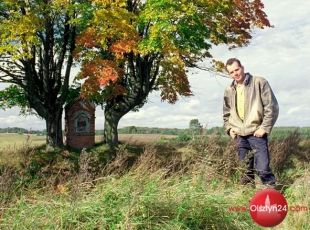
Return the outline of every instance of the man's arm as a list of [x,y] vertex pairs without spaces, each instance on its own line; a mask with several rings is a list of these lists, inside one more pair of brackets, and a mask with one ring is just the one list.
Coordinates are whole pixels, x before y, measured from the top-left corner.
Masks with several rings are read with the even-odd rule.
[[269,81],[264,81],[261,86],[261,97],[263,105],[264,111],[264,115],[262,124],[260,125],[260,129],[263,129],[266,133],[270,133],[278,117],[279,112],[279,108],[277,100],[268,82]]
[[223,111],[224,128],[226,133],[229,135],[230,135],[230,131],[231,127],[229,124],[230,111],[231,107],[230,102],[230,98],[228,96],[228,90],[226,89],[224,93]]

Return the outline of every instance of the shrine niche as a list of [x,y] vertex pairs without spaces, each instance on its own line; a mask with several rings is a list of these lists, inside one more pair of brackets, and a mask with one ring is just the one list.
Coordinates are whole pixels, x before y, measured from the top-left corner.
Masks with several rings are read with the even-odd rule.
[[82,98],[78,98],[65,106],[65,135],[66,139],[65,141],[66,145],[70,147],[79,149],[91,147],[95,144],[95,105],[89,101],[81,99]]
[[75,132],[78,133],[89,133],[90,131],[90,114],[84,111],[80,111],[78,112],[77,112],[74,118]]

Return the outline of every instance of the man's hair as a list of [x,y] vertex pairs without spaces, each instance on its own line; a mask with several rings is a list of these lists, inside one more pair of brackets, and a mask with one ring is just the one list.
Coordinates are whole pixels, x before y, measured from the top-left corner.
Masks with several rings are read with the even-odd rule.
[[240,60],[236,58],[231,58],[227,60],[226,65],[225,66],[227,71],[227,66],[230,65],[231,65],[235,62],[237,62],[240,67],[242,66]]

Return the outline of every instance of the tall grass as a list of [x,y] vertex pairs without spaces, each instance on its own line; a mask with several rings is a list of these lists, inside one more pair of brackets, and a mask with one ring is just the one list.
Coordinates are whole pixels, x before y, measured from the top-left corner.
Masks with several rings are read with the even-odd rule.
[[237,197],[245,205],[251,194],[245,192],[242,198],[238,196],[239,191],[234,195],[224,189],[225,184],[219,184],[215,187],[208,186],[201,175],[180,177],[180,175],[167,178],[167,171],[160,169],[153,171],[140,171],[150,166],[138,164],[135,169],[120,177],[106,177],[91,190],[85,189],[84,184],[79,184],[79,193],[62,192],[58,193],[42,193],[38,191],[34,194],[21,197],[3,213],[0,225],[1,229],[252,229],[256,229],[247,213],[240,214],[228,212],[228,205],[236,205],[233,198]]
[[[196,138],[187,142],[160,142],[150,145],[121,145],[115,158],[110,159],[105,156],[107,149],[101,145],[82,153],[60,150],[49,155],[45,155],[40,149],[26,153],[21,151],[14,154],[24,160],[23,167],[19,168],[1,166],[0,175],[0,185],[11,185],[2,187],[2,194],[12,194],[6,197],[1,197],[2,204],[0,214],[0,229],[187,229],[262,229],[252,221],[248,212],[231,212],[228,207],[247,206],[256,189],[237,185],[239,176],[242,171],[236,158],[236,150],[233,143],[228,139],[223,139],[218,134]],[[271,141],[272,159],[272,166],[281,182],[286,185],[283,191],[289,203],[309,206],[310,171],[309,160],[307,156],[308,145],[293,132],[287,139]],[[287,218],[276,229],[309,229],[309,212],[289,212]]]

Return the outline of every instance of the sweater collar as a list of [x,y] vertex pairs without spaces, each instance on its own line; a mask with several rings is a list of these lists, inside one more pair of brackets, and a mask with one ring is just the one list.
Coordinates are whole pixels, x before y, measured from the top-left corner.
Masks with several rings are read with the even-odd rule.
[[[244,86],[248,85],[252,76],[250,73],[245,73],[244,85],[246,85]],[[235,88],[237,84],[238,83],[234,80],[231,84],[231,87]]]

